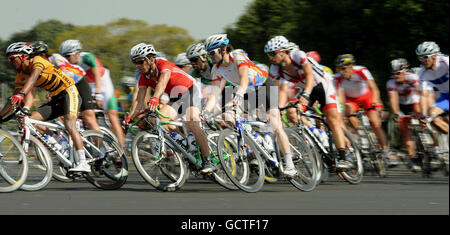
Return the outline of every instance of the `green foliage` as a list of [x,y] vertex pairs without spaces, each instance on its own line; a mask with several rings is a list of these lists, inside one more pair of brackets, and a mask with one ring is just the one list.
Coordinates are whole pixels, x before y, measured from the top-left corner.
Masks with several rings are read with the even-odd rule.
[[414,52],[418,44],[424,41],[436,41],[444,52],[448,52],[449,18],[449,1],[443,0],[428,1],[422,0],[343,0],[339,1],[331,0],[255,0],[248,8],[246,13],[241,16],[233,26],[227,28],[226,30],[234,47],[245,49],[251,58],[258,61],[269,63],[268,59],[263,50],[265,43],[271,38],[277,35],[283,35],[300,46],[301,50],[306,51],[315,50],[319,52],[322,58],[322,63],[334,69],[334,60],[339,54],[348,53],[354,54],[358,64],[366,66],[373,74],[381,90],[382,95],[386,98],[385,85],[389,75],[389,61],[399,57],[405,57],[414,67],[419,65]]

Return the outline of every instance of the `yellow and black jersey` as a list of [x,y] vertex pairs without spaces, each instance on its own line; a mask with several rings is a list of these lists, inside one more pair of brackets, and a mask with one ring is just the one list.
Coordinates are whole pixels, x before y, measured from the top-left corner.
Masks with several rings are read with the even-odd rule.
[[21,89],[25,86],[24,85],[28,79],[30,75],[26,74],[22,72],[21,72],[16,75],[15,86],[15,90]]
[[39,56],[37,56],[30,60],[30,71],[33,71],[35,69],[39,69],[42,71],[36,81],[35,86],[39,87],[47,91],[52,97],[58,95],[62,91],[74,85],[74,81],[51,63],[47,60]]

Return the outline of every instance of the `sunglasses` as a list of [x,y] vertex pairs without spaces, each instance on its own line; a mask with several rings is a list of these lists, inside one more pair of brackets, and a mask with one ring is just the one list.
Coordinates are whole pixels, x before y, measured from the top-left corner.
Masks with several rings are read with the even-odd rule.
[[265,53],[268,55],[266,56],[272,57],[279,53],[281,51],[274,51],[272,52]]
[[433,55],[421,55],[423,56],[418,56],[419,61],[424,62],[425,61]]
[[196,58],[191,58],[188,60],[192,63],[197,63],[197,62],[199,59],[199,57],[194,57]]
[[8,57],[8,59],[11,63],[16,59],[14,58],[19,57],[22,55],[18,54],[14,54],[16,55],[12,55]]
[[141,65],[145,62],[145,59],[144,59],[137,61],[133,61],[133,64],[138,65],[138,64]]
[[217,49],[214,49],[210,51],[208,51],[208,55],[211,56],[212,56],[216,53],[220,52],[222,50],[219,48],[215,48]]

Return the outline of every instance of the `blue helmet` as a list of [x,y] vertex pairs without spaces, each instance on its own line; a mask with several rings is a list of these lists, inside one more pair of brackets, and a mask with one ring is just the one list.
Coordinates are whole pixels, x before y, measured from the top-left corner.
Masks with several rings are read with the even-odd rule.
[[223,45],[225,45],[225,46],[229,44],[229,39],[227,38],[227,34],[216,34],[211,36],[206,39],[204,44],[207,51],[209,51],[213,49],[215,49]]

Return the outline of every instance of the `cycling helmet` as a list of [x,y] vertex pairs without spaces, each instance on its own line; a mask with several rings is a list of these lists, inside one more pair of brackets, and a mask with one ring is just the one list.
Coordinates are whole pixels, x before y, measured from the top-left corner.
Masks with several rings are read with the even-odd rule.
[[227,34],[216,34],[207,38],[204,43],[206,50],[209,51],[218,48],[223,45],[225,45],[225,46],[229,44],[229,39],[227,38]]
[[295,43],[293,42],[289,42],[289,46],[288,50],[300,50],[299,46]]
[[29,43],[23,42],[17,42],[11,44],[7,47],[6,52],[7,55],[13,53],[20,53],[29,55],[30,54],[33,52],[33,48],[31,47]]
[[59,49],[59,53],[64,56],[72,55],[73,54],[78,51],[81,51],[82,47],[82,44],[77,40],[67,40],[63,42],[62,42]]
[[48,46],[45,42],[41,41],[37,41],[30,44],[33,49],[33,55],[39,55],[37,54],[47,53],[48,51]]
[[310,51],[306,53],[307,57],[311,57],[312,58],[318,63],[320,63],[321,59],[320,54],[316,51]]
[[440,52],[440,49],[438,45],[434,42],[430,41],[425,41],[427,42],[424,42],[419,45],[418,46],[416,50],[416,55],[420,56],[422,55],[426,55],[435,54]]
[[402,58],[398,58],[391,61],[391,71],[394,72],[399,72],[405,70],[409,67],[409,65],[406,59]]
[[283,36],[276,36],[268,41],[265,46],[264,48],[264,52],[267,53],[275,51],[284,50],[289,49],[290,47],[289,41]]
[[122,86],[129,87],[134,87],[136,84],[136,79],[132,77],[128,76],[122,77],[120,81]]
[[187,57],[185,52],[178,54],[174,59],[174,64],[178,66],[190,65],[190,62],[188,58]]
[[198,44],[193,44],[188,47],[186,51],[186,55],[188,59],[199,57],[203,56],[207,54],[207,52],[205,49],[205,45],[202,43],[196,43]]
[[149,55],[156,56],[157,54],[157,53],[154,48],[153,45],[149,44],[141,43],[136,45],[131,49],[130,54],[130,59],[133,61],[138,58],[143,58],[148,56]]
[[338,56],[335,62],[336,67],[340,67],[349,65],[353,65],[355,64],[355,60],[353,55],[351,54],[343,54]]

